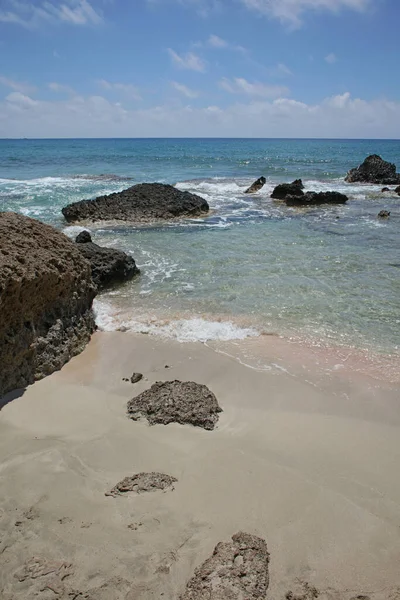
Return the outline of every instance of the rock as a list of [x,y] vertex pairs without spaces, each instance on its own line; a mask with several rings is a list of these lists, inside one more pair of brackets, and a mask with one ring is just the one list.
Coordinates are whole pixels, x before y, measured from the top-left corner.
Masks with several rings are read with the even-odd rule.
[[359,167],[351,169],[347,174],[345,178],[345,182],[353,183],[357,182],[388,185],[400,183],[400,174],[396,173],[396,167],[395,165],[384,160],[378,155],[374,154],[367,157]]
[[282,200],[285,200],[289,196],[302,196],[304,195],[303,191],[302,191],[304,187],[301,178],[290,183],[285,183],[277,185],[274,189],[271,195],[271,198]]
[[70,204],[61,210],[67,222],[76,222],[84,220],[96,221],[103,220],[118,220],[136,222],[145,222],[161,220],[168,220],[184,216],[196,217],[209,212],[209,204],[199,196],[186,191],[181,191],[172,186],[158,183],[146,183],[136,185],[121,192],[99,197],[93,200],[84,200]]
[[347,202],[348,198],[347,196],[338,192],[329,191],[327,192],[307,192],[301,196],[288,196],[285,201],[288,206],[305,206],[309,205],[332,204],[343,204]]
[[266,182],[266,178],[262,176],[251,185],[244,193],[254,193],[258,191],[264,186]]
[[145,492],[165,491],[169,489],[173,490],[174,488],[173,484],[178,481],[176,478],[165,474],[154,472],[149,473],[143,472],[142,473],[136,474],[130,477],[127,477],[113,487],[111,491],[106,493],[106,496],[117,496],[127,492],[134,492],[138,494]]
[[201,566],[196,569],[193,577],[187,584],[185,592],[180,596],[180,600],[265,600],[269,584],[269,555],[266,542],[261,538],[241,532],[232,536],[232,541],[218,543],[211,557],[206,560]]
[[95,327],[92,305],[96,290],[91,277],[90,265],[83,257],[75,244],[59,231],[47,225],[19,214],[4,211],[0,216],[0,304],[1,308],[0,331],[0,396],[11,390],[24,387],[62,367],[72,357],[82,351],[88,342]]
[[382,188],[381,192],[383,193],[384,192],[388,192],[391,190],[387,187],[383,187],[385,188]]
[[399,195],[400,195],[400,186],[396,187],[394,191]]
[[119,250],[102,247],[92,242],[90,234],[85,231],[79,234],[76,239],[77,247],[83,256],[90,262],[93,282],[101,289],[116,283],[121,283],[132,278],[140,273],[133,258],[124,252]]
[[87,243],[92,242],[91,234],[87,231],[86,230],[79,233],[75,240],[76,243]]
[[209,430],[213,430],[219,418],[218,413],[222,412],[215,396],[206,386],[192,382],[175,381],[157,382],[150,388],[127,403],[128,416],[135,421],[145,417],[150,425],[176,423],[194,425]]
[[285,595],[286,600],[315,600],[319,597],[320,593],[317,588],[311,585],[307,582],[298,581],[295,586],[293,590],[288,591]]
[[140,373],[133,373],[130,379],[130,381],[133,385],[134,384],[142,380],[143,379],[143,375]]
[[381,218],[388,218],[390,215],[390,211],[385,210],[381,210],[378,214],[378,217]]

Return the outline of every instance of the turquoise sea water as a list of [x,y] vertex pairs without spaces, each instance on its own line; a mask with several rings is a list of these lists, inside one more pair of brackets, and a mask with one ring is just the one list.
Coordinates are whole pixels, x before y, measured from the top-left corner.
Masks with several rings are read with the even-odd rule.
[[[400,197],[393,193],[382,194],[380,186],[350,185],[343,182],[348,169],[359,164],[368,154],[377,153],[400,166],[400,141],[359,140],[159,139],[143,140],[110,139],[106,140],[0,140],[0,210],[14,210],[50,223],[72,236],[83,228],[66,225],[60,209],[70,202],[120,190],[145,180],[171,183],[205,197],[213,210],[205,219],[142,227],[103,225],[89,226],[96,242],[131,252],[142,270],[141,278],[99,296],[96,304],[99,325],[105,329],[128,328],[186,339],[221,339],[238,338],[267,331],[324,344],[354,346],[394,354],[400,352]],[[307,189],[344,191],[350,198],[347,205],[304,209],[289,208],[268,198],[273,185],[302,177]],[[268,182],[255,196],[244,195],[243,190],[262,174]],[[384,208],[392,211],[389,221],[377,220],[377,213]]]

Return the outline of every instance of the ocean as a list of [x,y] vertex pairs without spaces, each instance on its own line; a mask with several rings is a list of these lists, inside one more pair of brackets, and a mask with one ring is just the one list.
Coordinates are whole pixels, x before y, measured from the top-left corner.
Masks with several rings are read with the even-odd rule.
[[[105,330],[124,329],[175,338],[181,341],[236,340],[273,333],[288,339],[326,347],[346,347],[398,357],[400,352],[400,197],[395,194],[382,194],[380,186],[346,184],[343,179],[348,169],[361,163],[368,154],[375,153],[400,166],[400,141],[376,140],[216,139],[98,139],[30,140],[0,140],[0,210],[12,210],[47,222],[73,238],[83,227],[66,225],[60,209],[70,202],[118,191],[140,182],[164,182],[201,195],[210,203],[211,211],[208,217],[149,226],[99,224],[88,227],[96,243],[121,249],[133,255],[142,272],[139,278],[99,295],[95,302],[98,326]],[[307,190],[337,190],[350,196],[347,205],[297,209],[287,207],[269,198],[275,184],[301,177]],[[268,182],[255,196],[244,195],[244,190],[262,174]],[[391,219],[379,220],[377,215],[381,209],[391,210]]]

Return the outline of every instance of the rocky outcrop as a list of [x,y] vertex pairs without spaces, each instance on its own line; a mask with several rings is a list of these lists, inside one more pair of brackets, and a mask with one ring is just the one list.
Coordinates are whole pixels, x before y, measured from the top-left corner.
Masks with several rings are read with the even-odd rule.
[[381,218],[389,218],[390,216],[390,211],[385,210],[381,210],[378,214],[378,217]]
[[186,191],[181,191],[172,186],[158,183],[146,183],[136,185],[121,192],[99,197],[92,200],[84,200],[68,205],[61,210],[67,222],[114,220],[137,222],[148,222],[162,220],[169,220],[181,217],[196,217],[204,214],[209,211],[208,203],[201,197]]
[[250,193],[254,193],[258,191],[264,186],[266,182],[266,178],[262,176],[257,180],[246,190],[245,191],[246,194]]
[[102,247],[92,242],[91,237],[89,232],[83,231],[76,238],[77,247],[81,253],[91,264],[92,276],[94,283],[101,289],[117,283],[121,283],[132,278],[140,273],[133,258],[124,252],[116,249]]
[[158,382],[153,384],[151,388],[129,401],[127,407],[129,417],[136,421],[143,417],[147,419],[150,425],[175,423],[188,424],[210,430],[214,428],[222,411],[215,396],[206,386],[192,382],[176,381]]
[[307,192],[301,196],[295,196],[290,195],[285,199],[287,206],[306,206],[310,205],[333,204],[343,204],[347,202],[348,198],[347,196],[338,192],[329,191],[327,192]]
[[345,178],[345,182],[354,183],[359,182],[364,183],[381,184],[383,185],[400,184],[400,174],[396,173],[396,167],[395,165],[384,160],[379,156],[374,154],[367,157],[359,167],[351,169],[347,174]]
[[180,600],[262,600],[266,598],[269,582],[269,555],[266,542],[261,538],[245,533],[240,532],[232,536],[232,540],[228,542],[220,542],[215,548],[212,556],[196,569],[193,577],[187,584],[185,592],[180,596]]
[[304,187],[301,179],[297,179],[291,183],[285,183],[277,185],[274,189],[270,197],[274,199],[285,200],[289,196],[302,196]]
[[174,489],[173,484],[179,481],[174,477],[162,473],[152,472],[149,473],[144,472],[126,477],[120,482],[113,487],[111,491],[106,493],[107,496],[117,496],[127,492],[134,492],[138,494],[146,492],[165,491]]
[[92,305],[96,290],[92,280],[90,266],[73,242],[52,227],[19,214],[3,212],[0,216],[0,396],[14,389],[24,387],[62,367],[71,357],[79,353],[85,346],[95,328]]

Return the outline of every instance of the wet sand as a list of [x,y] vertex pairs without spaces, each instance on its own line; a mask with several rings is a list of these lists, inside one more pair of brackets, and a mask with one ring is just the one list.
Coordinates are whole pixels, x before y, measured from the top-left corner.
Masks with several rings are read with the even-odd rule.
[[[286,354],[277,339],[266,339],[264,353],[272,361],[262,368],[260,339],[238,344],[186,344],[127,333],[96,333],[86,350],[58,372],[37,383],[4,406],[0,413],[0,597],[5,600],[92,598],[98,600],[177,599],[197,566],[210,555],[216,543],[241,530],[265,538],[271,556],[268,598],[277,599],[306,583],[318,589],[320,598],[350,598],[363,594],[375,599],[400,598],[400,386],[360,375],[358,370],[346,367],[329,370],[306,356]],[[191,380],[208,385],[224,410],[214,431],[172,424],[149,427],[146,422],[133,422],[126,417],[126,402],[155,382],[174,379]],[[175,490],[137,495],[131,492],[115,498],[104,495],[126,476],[145,471],[156,471],[176,477]],[[145,379],[134,385],[121,380],[135,372],[143,373]]]

